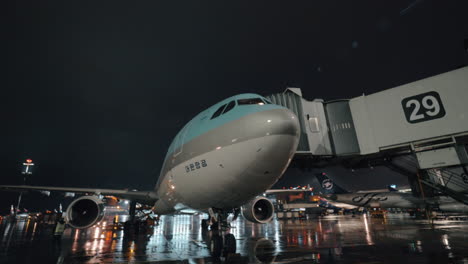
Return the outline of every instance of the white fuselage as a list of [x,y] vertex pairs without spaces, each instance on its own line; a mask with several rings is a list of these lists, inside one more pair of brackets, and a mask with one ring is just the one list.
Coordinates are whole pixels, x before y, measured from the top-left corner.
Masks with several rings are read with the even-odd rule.
[[[186,209],[194,209],[200,211],[205,211],[209,208],[224,209],[230,209],[242,206],[272,186],[284,173],[296,150],[299,138],[299,126],[296,115],[287,109],[283,108],[252,113],[227,123],[189,141],[167,158],[165,164],[157,190],[159,200],[155,203],[154,212],[160,214],[167,214]],[[192,124],[189,129],[197,129],[196,125]]]

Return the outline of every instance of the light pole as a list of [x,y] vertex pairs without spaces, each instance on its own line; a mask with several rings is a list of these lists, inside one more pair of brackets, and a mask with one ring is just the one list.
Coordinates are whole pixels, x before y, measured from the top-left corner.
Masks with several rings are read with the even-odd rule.
[[[24,177],[23,178],[23,184],[26,185],[26,180],[28,175],[32,175],[32,169],[34,165],[34,164],[31,159],[26,159],[26,160],[23,164],[23,168],[22,173]],[[20,210],[20,204],[23,192],[20,192],[17,205],[16,207],[15,214]]]

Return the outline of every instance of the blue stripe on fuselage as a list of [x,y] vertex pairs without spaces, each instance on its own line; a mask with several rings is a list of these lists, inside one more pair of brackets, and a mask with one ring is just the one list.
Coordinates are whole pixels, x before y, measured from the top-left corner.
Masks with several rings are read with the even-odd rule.
[[257,112],[275,109],[286,109],[282,106],[273,104],[257,105],[236,105],[232,110],[213,119],[211,118],[215,111],[219,110],[219,107],[230,102],[231,101],[240,99],[261,98],[265,100],[265,98],[257,94],[240,94],[228,98],[218,103],[203,111],[187,123],[181,131],[176,135],[169,148],[165,160],[183,145],[195,138],[205,133],[232,121],[239,119],[244,116]]

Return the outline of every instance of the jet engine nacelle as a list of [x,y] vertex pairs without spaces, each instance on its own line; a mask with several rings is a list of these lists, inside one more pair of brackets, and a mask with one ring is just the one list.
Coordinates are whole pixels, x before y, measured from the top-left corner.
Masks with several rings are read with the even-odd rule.
[[274,207],[271,201],[264,197],[257,197],[242,207],[242,216],[249,221],[256,223],[267,223],[273,218],[274,212]]
[[104,215],[104,211],[105,205],[102,200],[95,196],[82,196],[71,203],[68,207],[66,213],[66,219],[68,224],[72,227],[82,229],[87,228],[92,226],[103,219]]

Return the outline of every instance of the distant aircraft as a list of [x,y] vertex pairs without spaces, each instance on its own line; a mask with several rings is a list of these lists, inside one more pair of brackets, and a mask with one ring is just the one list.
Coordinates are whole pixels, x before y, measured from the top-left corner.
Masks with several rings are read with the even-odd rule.
[[4,185],[0,188],[18,191],[30,190],[71,192],[85,194],[72,202],[66,210],[66,218],[69,225],[75,228],[84,228],[91,227],[103,217],[104,207],[103,202],[99,195],[110,195],[152,206],[153,213],[161,215],[177,213],[190,209],[208,213],[213,220],[212,229],[228,225],[227,220],[229,214],[239,215],[240,210],[247,220],[257,223],[268,223],[274,215],[274,208],[271,202],[260,194],[269,188],[280,178],[287,168],[296,150],[299,139],[300,128],[296,115],[285,107],[273,104],[265,98],[256,94],[241,94],[226,99],[201,112],[186,124],[171,143],[156,185],[153,191],[140,191],[105,189],[54,187],[46,186]]
[[[312,189],[310,185],[307,185],[307,187],[297,188],[299,187],[288,189],[271,189],[267,190],[264,194],[268,195],[268,194],[272,195],[285,194],[297,195],[300,197],[304,197],[297,194],[311,192],[313,188]],[[320,199],[310,204],[315,206],[317,201],[319,206],[328,209],[354,209],[358,207],[350,204],[336,202],[332,202],[328,201],[320,196],[316,196]],[[305,203],[308,203],[312,201],[309,201]],[[288,198],[291,199],[291,196]],[[339,192],[341,191],[336,190]]]
[[379,191],[372,190],[367,192],[366,191],[362,191],[351,193],[343,189],[335,183],[324,173],[320,173],[316,175],[318,180],[322,185],[322,188],[327,191],[323,198],[325,198],[333,203],[337,202],[362,207],[389,208],[398,208],[409,209],[426,208],[426,204],[430,205],[433,208],[445,212],[464,213],[468,213],[468,206],[458,202],[451,197],[443,196],[428,197],[425,200],[421,198],[413,196],[412,192],[401,192],[390,186],[387,191],[383,190]]

